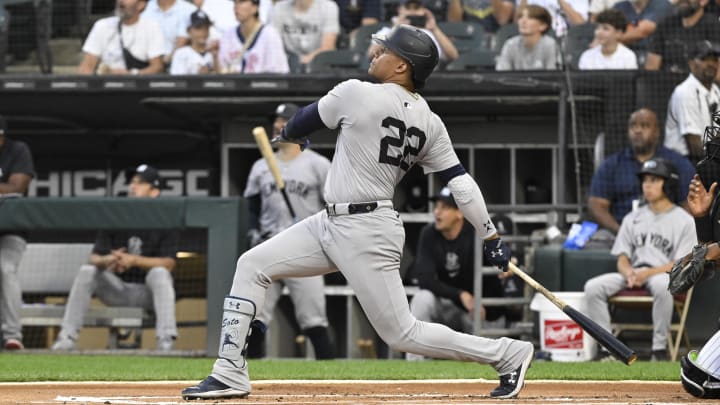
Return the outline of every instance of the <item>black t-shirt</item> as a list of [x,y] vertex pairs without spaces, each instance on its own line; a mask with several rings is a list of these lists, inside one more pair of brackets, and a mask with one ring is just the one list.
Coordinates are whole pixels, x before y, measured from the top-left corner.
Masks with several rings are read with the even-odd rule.
[[[123,248],[127,249],[127,253],[148,257],[166,257],[175,258],[178,248],[178,242],[179,236],[177,231],[159,230],[142,230],[138,231],[99,231],[93,249],[93,253],[100,255],[107,255],[113,250]],[[145,270],[135,267],[117,275],[125,282],[138,283],[143,283],[147,274]]]
[[650,37],[649,52],[657,54],[662,57],[662,64],[661,69],[665,71],[678,72],[689,72],[687,57],[688,46],[698,41],[705,40],[717,40],[720,36],[720,23],[717,15],[705,13],[695,26],[685,28],[682,25],[682,20],[680,16],[676,15],[669,16],[659,24],[655,33]]
[[[432,292],[437,296],[451,299],[459,308],[464,309],[459,297],[462,291],[474,292],[474,254],[475,230],[466,220],[462,229],[456,240],[446,240],[440,232],[436,230],[433,223],[426,225],[422,230],[419,238],[414,270],[419,286]],[[483,297],[503,297],[503,290],[501,280],[495,275],[488,275],[483,277]],[[502,308],[496,307],[486,307],[486,316],[488,320],[496,319],[502,312]]]
[[[35,177],[35,171],[32,156],[29,148],[23,141],[15,141],[5,136],[4,144],[0,147],[0,183],[7,183],[11,175],[20,173]],[[0,231],[0,236],[7,234]],[[17,232],[12,233],[17,235]]]

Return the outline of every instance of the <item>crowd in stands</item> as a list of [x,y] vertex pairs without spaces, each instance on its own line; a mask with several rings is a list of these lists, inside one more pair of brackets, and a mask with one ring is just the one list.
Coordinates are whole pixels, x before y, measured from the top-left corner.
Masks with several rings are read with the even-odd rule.
[[84,58],[78,70],[84,74],[152,74],[166,72],[174,74],[223,73],[297,73],[318,71],[314,66],[366,69],[377,47],[371,35],[385,35],[394,25],[409,24],[426,31],[435,41],[441,56],[440,69],[462,70],[463,61],[475,55],[490,55],[479,67],[488,70],[559,70],[566,66],[582,70],[642,69],[689,73],[690,47],[699,41],[720,39],[720,22],[717,15],[719,0],[338,0],[117,0],[116,13],[95,23],[83,46]]

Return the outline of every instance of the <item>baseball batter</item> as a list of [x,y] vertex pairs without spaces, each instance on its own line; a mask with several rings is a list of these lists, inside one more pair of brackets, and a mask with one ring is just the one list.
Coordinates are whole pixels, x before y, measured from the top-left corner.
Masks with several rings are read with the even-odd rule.
[[[248,199],[250,214],[250,242],[251,248],[292,225],[296,219],[303,219],[325,208],[322,192],[331,161],[310,149],[301,154],[300,146],[292,143],[280,143],[276,155],[281,174],[285,182],[285,188],[297,218],[292,218],[289,210],[281,194],[277,189],[275,181],[265,159],[260,159],[253,164],[243,196]],[[264,340],[266,328],[270,325],[274,309],[282,293],[283,286],[287,286],[294,305],[296,319],[302,331],[312,341],[316,359],[329,359],[334,357],[334,352],[328,335],[323,276],[314,276],[279,280],[268,288],[264,309],[257,314],[248,347],[248,357],[255,358],[264,357]],[[274,135],[279,135],[281,130],[290,118],[297,112],[298,108],[295,104],[287,103],[277,107],[273,124]]]
[[[588,316],[609,332],[611,328],[611,321],[607,303],[608,298],[627,288],[645,288],[653,295],[652,319],[653,321],[652,360],[667,360],[667,346],[668,334],[672,318],[673,302],[672,294],[667,290],[669,278],[667,273],[674,261],[680,258],[692,248],[696,241],[694,220],[686,211],[672,202],[676,193],[679,176],[676,170],[669,161],[661,158],[654,158],[644,162],[638,174],[640,178],[643,196],[646,203],[624,217],[611,252],[617,259],[617,272],[600,275],[587,281],[584,288]],[[600,352],[600,360],[609,355]]]
[[534,354],[532,343],[507,338],[491,339],[456,332],[443,325],[418,321],[411,314],[399,271],[404,237],[403,223],[391,204],[395,187],[413,165],[419,164],[427,174],[435,172],[451,191],[464,215],[485,241],[483,251],[486,262],[506,270],[511,251],[500,239],[490,218],[480,189],[458,160],[444,125],[415,90],[421,89],[438,62],[438,51],[429,36],[417,28],[401,25],[392,29],[386,37],[374,37],[382,46],[374,55],[368,71],[380,84],[349,80],[341,83],[319,100],[301,109],[286,125],[279,141],[308,145],[307,135],[322,128],[339,129],[335,153],[325,186],[326,209],[298,223],[242,255],[239,260],[230,294],[225,298],[219,353],[211,375],[197,385],[183,390],[184,399],[242,397],[250,394],[251,386],[243,349],[251,321],[263,307],[266,289],[276,280],[288,277],[307,276],[342,271],[369,320],[381,338],[393,349],[438,358],[471,361],[491,365],[500,375],[500,384],[489,394],[496,398],[512,398],[518,396]]

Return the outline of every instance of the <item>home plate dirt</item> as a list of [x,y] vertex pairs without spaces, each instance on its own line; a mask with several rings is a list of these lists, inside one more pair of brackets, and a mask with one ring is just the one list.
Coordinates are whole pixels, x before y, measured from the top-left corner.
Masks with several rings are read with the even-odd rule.
[[245,405],[274,404],[381,404],[386,405],[405,404],[409,405],[434,404],[504,404],[512,403],[543,404],[677,404],[712,402],[699,400],[684,392],[679,382],[594,381],[588,382],[574,381],[570,382],[530,380],[518,399],[501,401],[490,398],[488,394],[498,382],[485,380],[424,380],[417,381],[258,381],[253,383],[253,392],[248,398],[219,401],[184,401],[180,395],[181,389],[196,382],[94,382],[0,383],[0,404],[198,404],[241,404]]

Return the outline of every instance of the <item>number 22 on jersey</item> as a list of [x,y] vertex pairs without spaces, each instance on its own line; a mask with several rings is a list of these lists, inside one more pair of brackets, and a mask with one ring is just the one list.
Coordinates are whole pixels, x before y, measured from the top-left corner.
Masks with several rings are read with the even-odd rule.
[[[396,128],[398,136],[389,135],[382,138],[379,156],[379,162],[400,167],[402,170],[407,171],[413,164],[412,156],[417,156],[424,146],[426,141],[426,136],[423,131],[415,127],[406,128],[406,124],[401,120],[391,117],[386,117],[381,124],[383,128]],[[412,146],[412,138],[417,138],[417,146]]]

